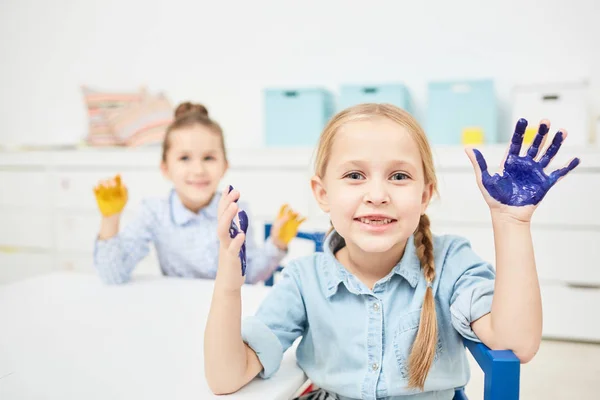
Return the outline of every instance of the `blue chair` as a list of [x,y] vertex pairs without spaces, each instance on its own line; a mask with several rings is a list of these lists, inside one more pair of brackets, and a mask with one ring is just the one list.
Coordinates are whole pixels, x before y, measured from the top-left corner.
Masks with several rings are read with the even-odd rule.
[[[483,344],[464,339],[465,346],[470,352],[484,373],[484,400],[519,400],[520,378],[520,361],[512,351],[508,350],[492,350]],[[299,232],[297,237],[301,239],[312,240],[315,244],[315,251],[319,252],[323,251],[323,243],[325,238],[325,234],[321,232]],[[468,400],[463,388],[457,388],[454,396],[454,400]],[[272,225],[270,224],[265,224],[265,239],[269,237]],[[264,284],[268,286],[273,286],[273,275]],[[281,271],[283,267],[279,267],[276,271]]]
[[[325,234],[321,232],[298,232],[297,238],[314,241],[315,247],[315,252],[323,252],[323,243],[325,238]],[[271,232],[272,224],[265,224],[265,240],[269,237]],[[274,275],[273,275],[265,281],[265,286],[272,286],[274,282]],[[283,269],[280,265],[276,270],[275,273],[279,272]]]

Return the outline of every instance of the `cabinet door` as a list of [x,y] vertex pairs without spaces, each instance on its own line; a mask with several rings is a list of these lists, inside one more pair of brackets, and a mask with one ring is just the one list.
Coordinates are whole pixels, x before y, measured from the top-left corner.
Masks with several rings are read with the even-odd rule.
[[6,208],[0,208],[0,246],[42,249],[49,250],[53,248],[52,227],[52,218],[49,211],[35,211]]
[[52,208],[52,197],[50,193],[50,184],[47,174],[42,170],[0,170],[0,208],[8,207],[22,209],[49,210]]
[[593,341],[600,341],[600,320],[597,316],[600,303],[600,288],[585,288],[546,284],[542,284],[543,324],[543,337],[548,338],[554,338]]

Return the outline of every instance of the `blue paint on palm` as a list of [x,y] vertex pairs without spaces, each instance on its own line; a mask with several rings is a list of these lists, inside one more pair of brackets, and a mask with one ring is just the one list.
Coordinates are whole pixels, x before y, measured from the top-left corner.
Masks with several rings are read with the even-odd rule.
[[571,161],[568,166],[554,171],[548,176],[544,171],[561,146],[564,138],[562,132],[557,132],[551,144],[544,155],[537,162],[535,159],[545,136],[548,132],[548,127],[542,123],[534,140],[526,155],[520,157],[520,152],[527,123],[526,119],[520,119],[517,123],[512,139],[502,175],[496,174],[490,175],[487,169],[487,164],[481,152],[474,149],[475,156],[481,170],[483,185],[491,196],[502,204],[514,206],[536,205],[542,200],[549,190],[556,182],[579,164],[580,160],[576,158]]

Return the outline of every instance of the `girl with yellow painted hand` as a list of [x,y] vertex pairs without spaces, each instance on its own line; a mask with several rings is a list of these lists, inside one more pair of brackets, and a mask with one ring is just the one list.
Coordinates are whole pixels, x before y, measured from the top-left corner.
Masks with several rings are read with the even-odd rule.
[[[154,245],[163,275],[195,278],[214,279],[217,272],[220,243],[217,233],[218,205],[221,198],[229,196],[238,200],[239,192],[228,188],[222,193],[218,188],[228,167],[223,131],[219,125],[209,117],[206,108],[200,104],[184,103],[177,107],[174,120],[167,130],[162,149],[161,172],[174,186],[166,198],[151,198],[143,200],[134,217],[123,229],[119,229],[121,214],[127,202],[127,189],[119,176],[99,183],[94,192],[102,217],[101,225],[94,252],[94,266],[103,281],[112,285],[127,282],[137,264],[149,253],[150,245]],[[272,237],[264,241],[263,246],[257,246],[253,237],[252,220],[246,233],[245,256],[248,270],[244,280],[248,283],[255,283],[269,278],[287,253],[287,245],[295,233],[296,216],[286,214],[272,230]],[[241,202],[237,206],[250,214],[247,205]]]

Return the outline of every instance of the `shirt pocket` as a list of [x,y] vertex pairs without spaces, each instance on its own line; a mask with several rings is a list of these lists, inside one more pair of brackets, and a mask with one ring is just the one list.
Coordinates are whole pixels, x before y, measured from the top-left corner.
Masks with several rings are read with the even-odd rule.
[[[396,358],[396,364],[402,378],[407,380],[409,376],[409,358],[418,329],[420,321],[421,309],[406,313],[401,316],[397,328],[394,333],[393,345]],[[440,359],[444,352],[440,332],[440,327],[438,322],[438,335],[434,359],[429,376],[433,372]]]

